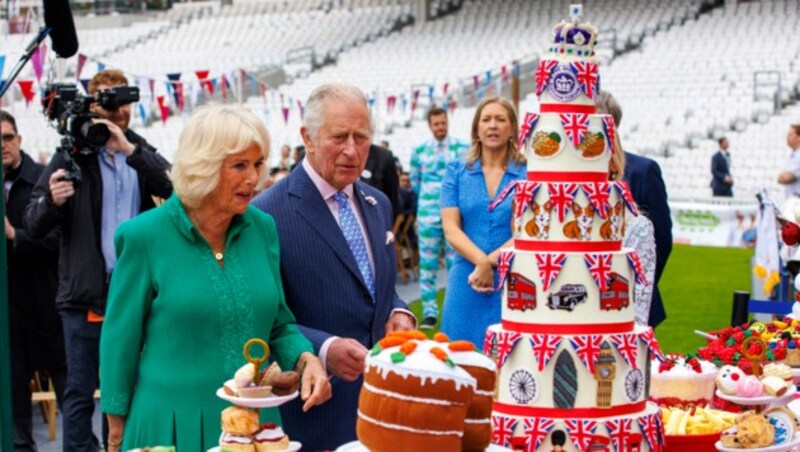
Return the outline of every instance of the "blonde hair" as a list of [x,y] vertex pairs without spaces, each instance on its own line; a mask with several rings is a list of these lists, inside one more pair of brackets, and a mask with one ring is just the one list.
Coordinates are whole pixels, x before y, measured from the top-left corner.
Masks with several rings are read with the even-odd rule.
[[[597,113],[608,114],[612,116],[616,127],[619,127],[622,119],[622,110],[620,105],[611,93],[607,91],[601,91],[595,99],[596,103]],[[616,144],[616,148],[609,162],[609,180],[613,181],[623,179],[626,161],[619,133],[617,133],[615,138]]]
[[254,145],[259,148],[264,159],[268,159],[270,147],[269,134],[262,122],[247,108],[235,105],[210,104],[199,108],[191,115],[179,138],[178,148],[175,155],[171,174],[174,190],[186,206],[192,208],[198,207],[203,198],[213,191],[218,185],[221,167],[226,156],[242,152]]
[[495,96],[483,99],[478,105],[473,118],[471,130],[471,147],[466,156],[466,160],[467,166],[471,168],[474,163],[481,159],[482,151],[482,145],[478,133],[478,128],[483,109],[489,104],[496,103],[500,105],[506,110],[513,133],[509,141],[504,162],[505,167],[509,166],[510,161],[525,162],[525,156],[518,150],[517,145],[518,121],[516,111],[513,105],[506,99],[502,97]]

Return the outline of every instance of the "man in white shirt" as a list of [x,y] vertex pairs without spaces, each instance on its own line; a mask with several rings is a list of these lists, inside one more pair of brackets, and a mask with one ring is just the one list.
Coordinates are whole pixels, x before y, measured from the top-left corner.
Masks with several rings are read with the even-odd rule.
[[800,124],[794,124],[789,126],[787,137],[787,144],[792,151],[792,153],[787,164],[778,176],[778,183],[785,186],[787,199],[792,196],[800,196]]

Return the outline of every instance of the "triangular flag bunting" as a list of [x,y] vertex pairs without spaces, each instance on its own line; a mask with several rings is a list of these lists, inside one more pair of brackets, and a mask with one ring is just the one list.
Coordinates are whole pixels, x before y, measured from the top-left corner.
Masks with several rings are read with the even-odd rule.
[[497,367],[500,368],[504,365],[517,343],[522,337],[520,333],[507,331],[499,331],[497,334],[497,345],[498,349],[497,356]]
[[566,215],[570,210],[575,196],[579,188],[578,184],[574,183],[548,183],[549,200],[558,214],[559,221],[563,223]]
[[583,191],[599,216],[605,220],[607,217],[607,208],[610,202],[610,198],[611,184],[608,182],[590,182],[581,184],[581,187]]
[[536,253],[535,257],[537,264],[537,268],[539,276],[542,282],[542,290],[547,291],[556,279],[562,268],[566,260],[566,254],[550,253]]
[[602,293],[608,291],[608,282],[612,269],[612,261],[613,255],[609,253],[586,253],[584,256],[584,260],[593,280]]
[[569,433],[569,436],[577,450],[582,451],[588,451],[591,440],[593,439],[594,433],[597,427],[597,421],[583,420],[578,420],[566,419],[564,423]]
[[560,345],[562,340],[562,336],[553,334],[533,334],[530,338],[532,349],[537,360],[539,372],[542,372],[554,355]]
[[555,424],[555,420],[539,417],[533,418],[525,418],[523,422],[523,430],[525,435],[526,445],[525,451],[534,451],[538,449]]
[[498,282],[496,290],[500,290],[505,282],[512,263],[515,256],[515,251],[511,249],[501,250],[498,257]]
[[638,346],[638,342],[636,339],[636,334],[632,333],[620,333],[618,334],[614,334],[610,336],[612,342],[629,367],[636,369],[637,368]]
[[518,422],[519,421],[515,418],[497,414],[492,414],[492,443],[501,447],[509,447],[513,433]]
[[517,149],[521,152],[526,143],[535,127],[537,122],[539,118],[539,114],[535,113],[527,112],[521,126],[518,137]]
[[652,328],[648,328],[647,330],[639,335],[639,339],[645,343],[652,354],[661,362],[665,360],[664,356],[660,348],[660,345],[655,337],[654,332]]
[[603,336],[590,334],[588,335],[578,335],[570,338],[570,343],[581,361],[590,373],[594,376],[596,362],[600,354],[601,349],[601,345],[603,341]]

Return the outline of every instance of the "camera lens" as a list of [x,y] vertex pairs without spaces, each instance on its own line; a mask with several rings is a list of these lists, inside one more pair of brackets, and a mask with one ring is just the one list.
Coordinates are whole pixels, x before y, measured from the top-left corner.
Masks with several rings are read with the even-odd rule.
[[108,128],[105,124],[95,124],[90,121],[86,121],[81,125],[80,130],[81,134],[88,142],[91,145],[98,148],[104,146],[109,139],[111,134]]

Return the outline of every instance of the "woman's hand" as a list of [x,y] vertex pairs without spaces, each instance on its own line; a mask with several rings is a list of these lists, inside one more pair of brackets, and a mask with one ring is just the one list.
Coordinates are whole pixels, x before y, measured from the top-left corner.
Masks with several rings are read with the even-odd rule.
[[117,452],[121,450],[121,448],[124,432],[126,418],[122,416],[107,414],[108,426],[109,430],[108,437],[108,452]]
[[298,360],[297,370],[301,373],[301,399],[305,402],[303,406],[303,411],[305,412],[315,405],[319,405],[330,399],[332,395],[332,391],[327,374],[323,368],[321,361],[315,356],[308,352],[303,352]]
[[491,261],[487,258],[486,260],[476,265],[475,270],[468,276],[468,282],[472,288],[474,290],[478,292],[490,292],[494,291],[494,273]]

